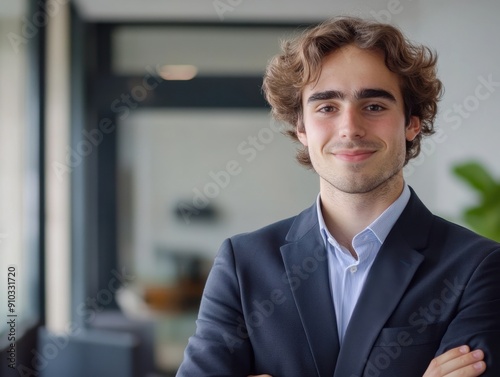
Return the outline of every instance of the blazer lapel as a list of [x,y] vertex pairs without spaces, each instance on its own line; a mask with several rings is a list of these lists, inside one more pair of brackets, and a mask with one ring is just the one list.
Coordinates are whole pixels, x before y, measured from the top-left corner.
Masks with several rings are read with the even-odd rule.
[[[413,276],[424,259],[423,255],[417,251],[426,245],[432,218],[432,214],[423,206],[412,190],[412,196],[409,203],[391,231],[381,248],[370,271],[349,323],[340,352],[334,377],[361,376],[375,340],[386,322],[397,306]],[[414,219],[418,219],[418,227],[416,227]]]
[[317,220],[316,209],[312,207],[299,215],[288,234],[287,239],[292,242],[281,247],[281,252],[284,264],[289,277],[290,286],[295,302],[309,345],[317,370],[318,377],[333,376],[339,349],[339,344],[335,312],[330,289],[326,249],[320,234]]

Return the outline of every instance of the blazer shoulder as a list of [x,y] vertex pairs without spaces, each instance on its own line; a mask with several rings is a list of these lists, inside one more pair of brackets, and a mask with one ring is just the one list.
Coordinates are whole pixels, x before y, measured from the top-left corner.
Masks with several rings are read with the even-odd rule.
[[471,273],[483,263],[500,263],[500,244],[488,238],[482,236],[462,226],[444,219],[438,216],[434,216],[433,226],[429,235],[430,243],[427,252],[427,257],[440,259],[446,258],[446,264],[450,267],[459,268],[464,273],[468,269]]
[[250,232],[242,233],[230,237],[230,240],[233,245],[239,245],[260,243],[271,242],[274,244],[279,243],[283,243],[290,228],[297,216],[293,216],[273,223],[256,230]]
[[251,232],[239,234],[234,236],[229,239],[235,252],[242,249],[247,251],[250,249],[254,250],[258,249],[262,250],[271,248],[276,249],[288,242],[292,242],[313,228],[318,223],[315,205],[303,210],[300,214],[276,222]]
[[449,221],[438,216],[434,216],[434,232],[436,236],[440,235],[452,243],[458,246],[458,249],[469,250],[473,249],[479,252],[481,250],[488,253],[496,250],[500,250],[500,243],[485,237],[476,233],[475,232],[460,225]]
[[493,251],[500,249],[500,244],[490,239],[484,237],[462,226],[444,219],[432,213],[420,200],[414,191],[411,190],[412,195],[405,209],[400,217],[391,231],[392,234],[401,233],[408,245],[417,250],[423,250],[427,249],[437,252],[441,255],[448,255],[452,254],[456,256],[460,255],[464,252],[479,250],[475,254],[476,256],[488,254]]

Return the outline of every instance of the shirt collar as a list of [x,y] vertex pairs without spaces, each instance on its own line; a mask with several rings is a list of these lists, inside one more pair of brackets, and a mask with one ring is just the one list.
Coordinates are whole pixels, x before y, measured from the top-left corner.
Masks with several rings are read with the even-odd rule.
[[[408,185],[405,183],[401,195],[376,219],[365,229],[361,233],[369,229],[377,238],[381,244],[384,242],[390,231],[408,203],[411,195]],[[327,228],[321,210],[321,201],[320,194],[318,194],[316,202],[319,226],[321,235],[326,246],[329,238],[334,239]]]

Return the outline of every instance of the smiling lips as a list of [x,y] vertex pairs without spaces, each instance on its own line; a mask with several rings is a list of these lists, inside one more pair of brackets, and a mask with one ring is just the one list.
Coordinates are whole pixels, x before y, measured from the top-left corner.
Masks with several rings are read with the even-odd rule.
[[341,160],[348,162],[358,162],[363,161],[367,159],[372,156],[375,152],[376,151],[368,150],[341,150],[333,153],[334,156]]

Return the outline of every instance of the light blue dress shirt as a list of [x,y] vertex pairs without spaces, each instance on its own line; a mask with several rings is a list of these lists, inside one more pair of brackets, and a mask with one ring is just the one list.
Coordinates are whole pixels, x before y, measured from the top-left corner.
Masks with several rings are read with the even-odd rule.
[[320,194],[317,199],[317,210],[320,229],[327,250],[330,282],[337,322],[339,339],[341,345],[351,316],[369,271],[382,245],[390,231],[408,203],[410,196],[410,191],[406,183],[402,193],[396,201],[392,204],[375,220],[366,228],[354,237],[352,243],[353,248],[358,256],[358,259],[354,258],[348,250],[337,242],[326,227],[321,208]]

